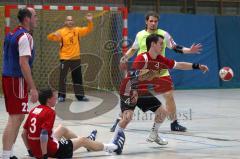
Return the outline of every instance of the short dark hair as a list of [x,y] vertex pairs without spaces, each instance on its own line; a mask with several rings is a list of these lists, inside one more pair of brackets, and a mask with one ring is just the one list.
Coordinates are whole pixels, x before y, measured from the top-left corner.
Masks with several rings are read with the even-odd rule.
[[150,11],[146,13],[145,18],[146,22],[148,20],[150,16],[156,17],[159,21],[159,17],[158,13],[157,13],[153,11]]
[[157,34],[153,33],[155,34],[150,34],[146,39],[147,52],[148,51],[149,51],[151,47],[151,44],[152,42],[157,43],[159,39],[160,38],[164,39],[165,38],[161,35]]
[[46,105],[47,104],[47,100],[51,98],[52,96],[53,98],[53,95],[54,91],[50,88],[43,88],[45,89],[41,89],[39,92],[39,99],[38,99],[40,104],[42,105]]
[[32,14],[30,10],[29,9],[25,7],[26,8],[20,8],[18,12],[18,15],[17,16],[20,23],[23,23],[24,19],[24,18],[28,17],[31,18]]

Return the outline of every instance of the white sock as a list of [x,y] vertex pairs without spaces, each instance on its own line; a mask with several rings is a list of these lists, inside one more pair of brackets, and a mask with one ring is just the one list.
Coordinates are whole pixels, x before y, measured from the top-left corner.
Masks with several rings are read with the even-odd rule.
[[113,144],[114,143],[110,143],[108,144],[102,144],[104,145],[104,149],[103,150],[107,152],[111,152],[110,153],[117,149],[118,148],[117,145]]
[[118,134],[118,132],[122,131],[123,133],[124,129],[125,128],[122,128],[118,125],[120,124],[118,124],[115,129],[114,135],[112,141],[116,139]]
[[161,124],[162,123],[158,123],[154,122],[152,129],[152,131],[158,132],[159,128]]
[[12,148],[10,152],[10,157],[14,156],[13,155],[14,144],[13,143]]
[[2,157],[2,159],[8,159],[12,156],[9,155],[11,155],[11,151],[9,151],[3,150]]

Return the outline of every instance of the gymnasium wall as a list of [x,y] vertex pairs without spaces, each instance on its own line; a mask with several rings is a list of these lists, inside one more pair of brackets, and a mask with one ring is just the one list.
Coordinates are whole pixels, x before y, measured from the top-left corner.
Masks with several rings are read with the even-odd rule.
[[[174,51],[167,49],[166,53],[167,57],[175,59],[177,61],[195,62],[208,65],[210,71],[204,74],[200,71],[196,70],[194,71],[190,71],[172,70],[170,71],[174,81],[175,87],[179,89],[187,89],[210,88],[229,88],[240,87],[239,64],[237,59],[240,59],[240,55],[238,51],[240,47],[238,39],[240,33],[239,28],[240,23],[239,21],[239,17],[220,17],[200,15],[172,14],[160,14],[159,28],[160,28],[169,32],[173,38],[175,42],[181,45],[185,46],[190,47],[192,43],[201,43],[203,46],[203,51],[199,54],[184,55],[180,54],[176,54]],[[129,38],[133,41],[137,32],[145,28],[145,23],[144,14],[140,13],[130,13],[128,19]],[[231,66],[235,73],[235,77],[229,82],[223,82],[219,79],[218,70],[223,66]]]
[[240,87],[240,39],[239,41],[240,33],[240,17],[236,16],[219,16],[215,17],[216,24],[217,42],[218,44],[217,49],[218,47],[219,64],[221,67],[226,66],[230,66],[233,70],[235,74],[235,78],[228,82],[222,82],[221,81],[220,86],[225,87]]
[[[208,65],[210,71],[204,75],[199,71],[189,71],[171,70],[171,74],[173,78],[176,89],[186,89],[209,88],[240,88],[240,62],[238,62],[240,58],[239,50],[240,50],[239,40],[240,34],[240,17],[234,16],[209,16],[197,15],[175,14],[161,14],[160,16],[159,27],[169,32],[177,43],[185,46],[190,47],[192,43],[201,43],[203,46],[203,50],[201,54],[185,55],[176,54],[174,51],[167,49],[167,57],[175,59],[176,61],[199,62]],[[130,13],[128,16],[128,33],[129,39],[133,42],[137,32],[145,28],[144,13]],[[230,82],[224,82],[218,79],[218,71],[222,66],[229,66],[233,69],[235,76]],[[4,35],[4,18],[0,18],[0,47],[2,48],[3,39]],[[3,17],[4,13],[4,7],[0,7],[0,16]],[[2,49],[0,52],[2,55]]]

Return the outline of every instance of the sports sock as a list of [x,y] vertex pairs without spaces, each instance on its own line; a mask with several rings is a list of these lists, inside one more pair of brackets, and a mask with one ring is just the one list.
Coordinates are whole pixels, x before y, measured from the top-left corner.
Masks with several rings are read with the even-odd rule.
[[118,134],[118,132],[122,131],[123,133],[124,129],[125,128],[121,128],[119,125],[119,123],[116,127],[112,141],[113,141],[117,138]]
[[9,159],[11,154],[11,151],[9,151],[3,150],[2,157],[2,159]]
[[117,149],[118,148],[117,145],[113,144],[114,143],[111,143],[107,144],[103,144],[104,146],[103,150],[107,152],[111,152],[110,153]]
[[14,156],[13,155],[14,144],[13,143],[12,148],[10,152],[10,157]]
[[159,128],[161,124],[162,123],[158,123],[154,122],[152,129],[152,131],[158,132]]

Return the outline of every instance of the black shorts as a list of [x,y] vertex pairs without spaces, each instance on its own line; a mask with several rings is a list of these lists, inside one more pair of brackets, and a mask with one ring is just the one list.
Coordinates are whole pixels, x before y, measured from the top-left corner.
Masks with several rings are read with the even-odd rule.
[[120,97],[121,99],[121,103],[120,108],[121,106],[121,111],[124,112],[126,110],[134,110],[136,106],[140,108],[143,112],[149,111],[149,110],[153,112],[154,112],[163,104],[151,93],[149,92],[143,95],[138,96],[138,99],[137,104],[134,104],[126,102],[126,97],[122,96]]
[[63,158],[67,159],[70,158],[68,159],[72,158],[73,154],[73,144],[71,140],[60,139],[62,140],[58,141],[59,145],[59,147],[54,157],[55,158]]

